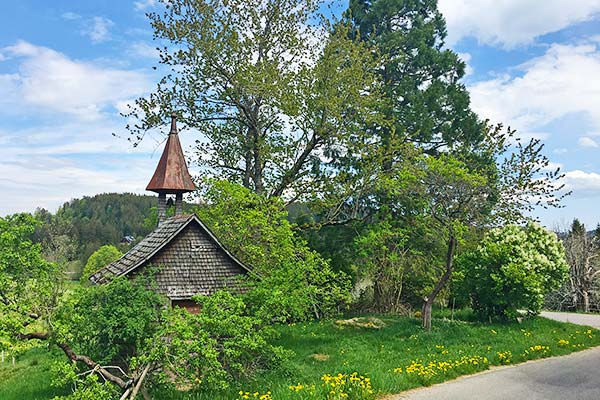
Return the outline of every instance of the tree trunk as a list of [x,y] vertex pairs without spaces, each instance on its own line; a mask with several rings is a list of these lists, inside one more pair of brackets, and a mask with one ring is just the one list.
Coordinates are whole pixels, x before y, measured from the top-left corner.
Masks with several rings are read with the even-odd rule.
[[377,312],[386,312],[389,311],[385,309],[384,302],[384,290],[380,281],[381,277],[378,276],[376,282],[375,280],[374,289],[374,301]]
[[253,169],[252,164],[252,158],[253,160],[252,152],[249,148],[245,154],[245,171],[243,181],[243,186],[249,189],[253,189],[251,182],[252,173]]
[[424,299],[424,303],[422,307],[422,325],[425,330],[430,331],[431,329],[432,307],[436,298],[439,293],[450,279],[452,274],[454,253],[457,245],[457,240],[452,234],[448,241],[447,254],[445,268],[445,272],[435,286],[431,293]]

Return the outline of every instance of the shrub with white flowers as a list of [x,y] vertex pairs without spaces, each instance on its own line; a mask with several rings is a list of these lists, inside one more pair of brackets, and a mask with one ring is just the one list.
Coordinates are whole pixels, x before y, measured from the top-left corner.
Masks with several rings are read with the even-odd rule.
[[538,313],[541,309],[546,294],[559,287],[568,276],[568,265],[566,261],[563,247],[555,234],[534,223],[529,223],[525,226],[510,225],[490,230],[476,250],[461,256],[458,264],[464,291],[470,296],[474,311],[483,319],[497,318],[504,319],[516,319],[519,308],[531,313]]

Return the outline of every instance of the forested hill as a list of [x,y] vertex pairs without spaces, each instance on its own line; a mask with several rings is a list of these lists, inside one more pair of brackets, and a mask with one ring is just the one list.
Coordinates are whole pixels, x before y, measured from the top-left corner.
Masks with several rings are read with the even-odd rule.
[[72,273],[78,272],[92,253],[104,244],[111,244],[118,245],[125,236],[131,236],[138,240],[148,234],[154,227],[152,215],[156,213],[156,197],[149,195],[140,195],[129,193],[105,193],[66,202],[54,215],[44,209],[38,209],[35,213],[36,218],[43,223],[36,233],[36,240],[42,244],[46,257],[53,261],[70,264]]

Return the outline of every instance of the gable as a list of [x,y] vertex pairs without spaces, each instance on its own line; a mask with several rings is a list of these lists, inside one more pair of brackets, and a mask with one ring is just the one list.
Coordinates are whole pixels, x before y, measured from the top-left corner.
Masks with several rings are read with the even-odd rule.
[[145,265],[154,265],[158,267],[158,271],[155,276],[159,292],[164,294],[172,300],[187,299],[194,295],[209,295],[220,289],[236,287],[235,277],[249,272],[235,262],[219,244],[197,224],[189,224],[167,245],[151,258]]
[[[179,269],[169,271],[170,274],[182,274],[186,276],[190,275],[189,269],[191,265],[208,274],[207,265],[213,269],[224,268],[226,276],[230,276],[233,270],[237,271],[237,274],[250,272],[249,268],[244,265],[223,246],[212,233],[194,214],[183,216],[177,216],[167,219],[156,229],[119,259],[89,277],[93,283],[100,284],[105,283],[117,276],[127,275],[148,264],[170,263],[174,266],[179,265]],[[205,277],[204,281],[220,281],[220,275],[215,271]],[[170,277],[164,282],[174,282],[183,278]],[[195,283],[200,282],[200,277],[195,277]]]

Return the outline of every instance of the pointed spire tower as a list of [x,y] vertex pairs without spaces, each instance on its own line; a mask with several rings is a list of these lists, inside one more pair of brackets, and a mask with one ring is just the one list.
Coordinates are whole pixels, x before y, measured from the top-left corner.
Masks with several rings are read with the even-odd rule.
[[175,194],[176,198],[176,202],[175,215],[181,215],[183,211],[182,202],[182,197],[183,193],[194,191],[196,188],[190,176],[178,136],[176,121],[176,113],[171,114],[171,129],[163,152],[153,176],[146,188],[146,190],[152,191],[158,193],[158,226],[166,219],[166,194]]

